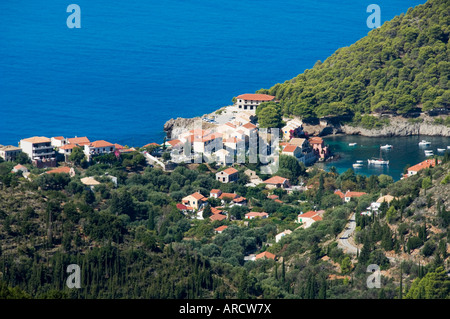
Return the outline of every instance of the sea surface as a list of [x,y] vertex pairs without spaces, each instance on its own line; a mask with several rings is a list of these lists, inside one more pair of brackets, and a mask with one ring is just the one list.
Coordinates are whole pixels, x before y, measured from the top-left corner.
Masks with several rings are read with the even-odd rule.
[[[226,1],[204,0],[94,0],[1,0],[0,5],[0,144],[17,144],[20,139],[32,136],[88,136],[91,140],[102,139],[115,143],[133,146],[141,146],[151,142],[163,142],[163,124],[171,118],[200,116],[230,104],[233,96],[258,90],[292,78],[313,66],[317,60],[324,60],[340,47],[350,45],[369,33],[366,21],[370,14],[366,10],[372,0],[323,1],[303,0],[230,0]],[[426,0],[376,0],[380,7],[382,23]],[[81,29],[68,29],[66,22],[68,15],[66,9],[73,2],[81,7]]]
[[[368,137],[353,135],[338,135],[324,137],[325,144],[329,145],[330,149],[338,158],[337,160],[316,164],[328,171],[333,165],[340,174],[351,168],[355,173],[367,176],[385,174],[393,177],[395,181],[400,179],[406,166],[412,166],[430,157],[425,156],[425,150],[432,150],[434,155],[444,155],[436,149],[446,149],[450,144],[450,138],[446,137],[428,136],[385,137]],[[380,158],[380,156],[385,160],[389,160],[389,165],[368,165],[367,159]],[[353,164],[358,160],[363,160],[363,167],[359,168],[353,168]],[[380,150],[380,146],[387,144],[392,145],[392,149],[388,150]],[[418,143],[423,140],[430,141],[430,146],[419,146]],[[349,143],[358,143],[354,146],[350,146]]]

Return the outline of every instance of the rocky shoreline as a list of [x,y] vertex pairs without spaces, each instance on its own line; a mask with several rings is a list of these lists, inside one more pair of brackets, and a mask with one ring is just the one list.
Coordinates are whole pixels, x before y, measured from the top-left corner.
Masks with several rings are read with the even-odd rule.
[[[342,124],[312,125],[304,124],[304,130],[310,135],[323,136],[339,134],[356,135],[371,137],[383,137],[406,136],[416,135],[439,136],[450,137],[450,127],[433,123],[433,117],[425,115],[420,117],[423,121],[411,121],[400,116],[390,117],[390,123],[378,129],[368,129],[356,126],[352,126],[347,124]],[[194,128],[194,123],[209,115],[204,115],[200,117],[188,118],[178,118],[169,120],[163,125],[168,139],[174,138],[184,131],[189,130]],[[205,129],[215,126],[202,121],[202,127]]]

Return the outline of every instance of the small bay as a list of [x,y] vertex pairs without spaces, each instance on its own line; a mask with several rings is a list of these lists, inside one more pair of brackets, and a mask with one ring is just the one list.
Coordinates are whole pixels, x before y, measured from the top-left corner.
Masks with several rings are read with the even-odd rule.
[[[428,158],[425,154],[424,150],[432,150],[435,155],[443,155],[437,149],[446,149],[450,144],[450,138],[437,136],[412,136],[390,137],[368,137],[356,135],[336,135],[324,137],[325,144],[329,145],[331,150],[334,154],[335,159],[324,163],[315,164],[328,171],[332,166],[336,167],[338,172],[342,173],[351,168],[358,174],[367,176],[385,174],[393,177],[395,181],[400,179],[404,169],[407,165],[412,166]],[[368,165],[367,159],[380,158],[380,146],[388,144],[393,146],[391,150],[381,150],[381,155],[384,160],[389,160],[389,165]],[[359,168],[353,168],[352,165],[358,160],[363,161],[363,166]],[[419,142],[423,140],[430,142],[430,146],[419,146]],[[353,146],[349,146],[353,143],[357,144]]]

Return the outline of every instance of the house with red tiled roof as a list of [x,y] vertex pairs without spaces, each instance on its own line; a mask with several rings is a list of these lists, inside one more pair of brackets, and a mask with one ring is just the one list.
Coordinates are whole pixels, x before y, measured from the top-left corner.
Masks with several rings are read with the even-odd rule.
[[238,177],[238,170],[234,168],[230,167],[226,169],[216,173],[216,180],[221,181],[219,182],[225,183],[237,181]]
[[257,106],[263,102],[275,101],[275,96],[264,94],[241,94],[236,97],[235,107],[239,110],[257,111],[256,110]]
[[153,142],[148,144],[147,144],[143,146],[144,148],[153,146],[157,147],[162,146],[160,144]]
[[67,143],[66,139],[62,136],[58,136],[56,137],[51,137],[51,145],[57,148],[58,148],[66,144]]
[[226,216],[222,214],[214,214],[210,216],[209,215],[209,219],[212,221],[221,221],[228,218],[226,217],[228,216]]
[[321,221],[324,211],[307,211],[309,212],[299,214],[297,217],[297,222],[302,224],[301,228],[306,228],[310,227],[313,223],[317,221]]
[[266,188],[270,189],[277,188],[289,188],[290,184],[289,179],[282,177],[278,176],[274,176],[262,182],[266,184]]
[[111,143],[104,140],[98,140],[84,145],[84,152],[86,155],[88,161],[90,161],[92,157],[92,156],[105,154],[114,153],[115,151],[115,145]]
[[221,226],[216,228],[215,227],[215,232],[219,234],[223,232],[224,230],[228,228],[228,226],[224,225]]
[[75,176],[75,172],[74,169],[66,166],[63,166],[56,168],[45,172],[48,174],[56,174],[65,173],[70,175],[71,177]]
[[[436,160],[434,159],[428,159],[419,163],[408,168],[407,171],[408,171],[407,176],[410,176],[415,175],[420,171],[427,168],[434,167],[436,164]],[[441,162],[439,159],[438,164]]]
[[295,157],[296,158],[300,157],[301,155],[301,148],[296,145],[290,144],[286,144],[288,145],[284,146],[281,152],[282,155],[286,155]]
[[210,196],[208,197],[218,198],[219,198],[219,197],[222,193],[223,192],[219,189],[212,189],[210,192]]
[[266,259],[270,259],[275,260],[276,257],[277,256],[272,253],[266,251],[261,253],[255,256],[255,260],[262,259],[262,258]]
[[207,200],[208,199],[198,192],[196,192],[183,198],[182,199],[182,204],[186,205],[198,210]]
[[357,198],[361,196],[368,194],[364,192],[349,191],[349,190],[345,192],[345,195],[340,189],[334,191],[334,193],[340,197],[340,198],[346,202],[348,202],[353,198]]
[[322,160],[328,157],[329,153],[329,150],[327,146],[325,146],[323,139],[320,137],[310,137],[308,141],[314,152],[318,158]]
[[83,146],[90,143],[90,141],[86,136],[84,137],[80,137],[68,138],[67,141],[68,144],[73,144],[81,146]]
[[13,167],[12,171],[13,173],[17,173],[18,171],[22,171],[22,173],[27,173],[28,171],[27,167],[24,166],[20,164],[17,164],[17,165]]

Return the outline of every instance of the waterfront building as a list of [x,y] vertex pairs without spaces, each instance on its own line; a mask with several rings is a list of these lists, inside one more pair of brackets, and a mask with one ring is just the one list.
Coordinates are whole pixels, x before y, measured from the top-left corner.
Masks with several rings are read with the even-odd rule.
[[50,167],[56,167],[56,162],[55,153],[51,144],[51,139],[46,137],[39,136],[35,136],[30,138],[22,139],[19,143],[20,147],[24,153],[26,153],[32,161],[33,165],[39,168]]
[[264,94],[242,94],[238,96],[237,95],[235,105],[238,110],[251,111],[255,111],[258,105],[259,105],[263,102],[275,101],[275,96],[268,95]]

